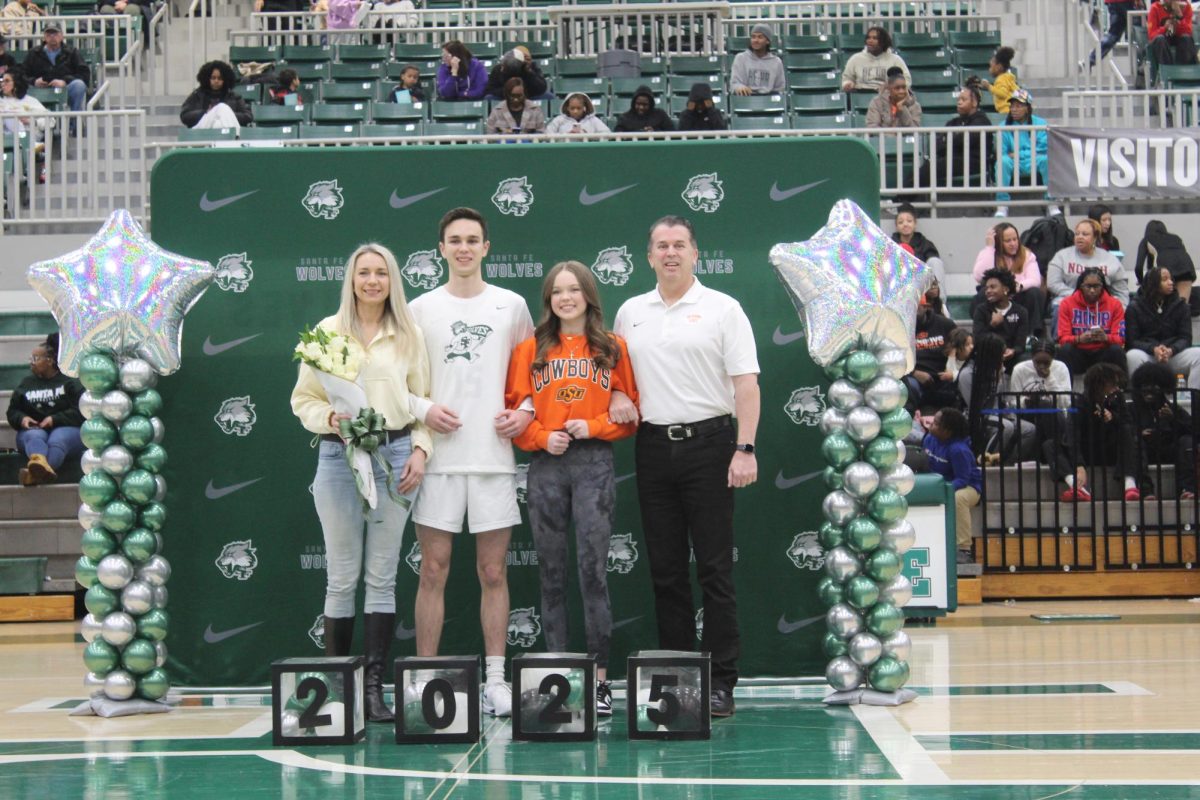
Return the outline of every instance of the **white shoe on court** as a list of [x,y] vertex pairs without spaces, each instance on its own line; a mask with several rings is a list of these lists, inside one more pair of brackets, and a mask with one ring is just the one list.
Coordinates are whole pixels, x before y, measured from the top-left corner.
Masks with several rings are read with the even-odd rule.
[[510,686],[504,682],[486,684],[482,693],[482,708],[484,713],[499,717],[511,716],[512,710],[512,691]]

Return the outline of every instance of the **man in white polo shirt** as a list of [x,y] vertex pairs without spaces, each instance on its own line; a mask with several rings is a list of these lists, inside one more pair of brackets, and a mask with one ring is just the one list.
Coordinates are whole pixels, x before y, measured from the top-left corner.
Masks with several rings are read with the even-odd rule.
[[[736,299],[702,286],[693,273],[699,252],[689,220],[667,215],[650,228],[648,260],[657,277],[657,288],[623,303],[613,327],[626,340],[639,391],[641,420],[636,441],[636,462],[640,507],[655,594],[660,648],[695,650],[695,617],[689,571],[689,550],[694,551],[703,599],[704,622],[701,646],[712,656],[712,716],[732,716],[740,647],[733,576],[733,490],[753,483],[758,478],[754,444],[759,415],[758,361],[750,322]],[[609,412],[615,422],[637,419],[631,405],[616,405]]]

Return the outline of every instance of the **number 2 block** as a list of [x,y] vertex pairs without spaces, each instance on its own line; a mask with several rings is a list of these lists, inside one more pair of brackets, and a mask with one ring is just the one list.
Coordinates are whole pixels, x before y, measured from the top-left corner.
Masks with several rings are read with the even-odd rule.
[[710,702],[710,659],[708,654],[681,651],[652,650],[635,652],[629,656],[627,669],[628,735],[629,739],[690,740],[707,740],[711,735]]
[[547,653],[543,654],[519,654],[512,659],[513,681],[513,739],[532,741],[592,741],[596,734],[595,659],[587,655],[570,653]]
[[359,656],[341,657],[293,658],[277,660],[271,664],[272,695],[273,744],[277,746],[354,744],[365,737],[365,716],[363,704],[363,658]]
[[480,737],[479,657],[438,656],[399,658],[395,661],[396,712],[395,719],[395,740],[398,744],[413,743],[476,743]]

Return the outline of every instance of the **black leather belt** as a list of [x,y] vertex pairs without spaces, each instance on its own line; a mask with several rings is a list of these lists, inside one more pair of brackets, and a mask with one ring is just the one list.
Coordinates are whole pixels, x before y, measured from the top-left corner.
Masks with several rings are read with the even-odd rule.
[[[384,432],[386,436],[386,443],[389,444],[394,441],[410,434],[411,430],[411,425],[405,428],[398,430],[388,430]],[[320,439],[324,441],[329,441],[341,444],[345,441],[337,434],[321,434]]]
[[660,436],[671,441],[683,441],[709,435],[720,430],[730,428],[732,424],[732,415],[725,415],[691,423],[661,425],[644,422],[640,424],[640,430],[655,436]]

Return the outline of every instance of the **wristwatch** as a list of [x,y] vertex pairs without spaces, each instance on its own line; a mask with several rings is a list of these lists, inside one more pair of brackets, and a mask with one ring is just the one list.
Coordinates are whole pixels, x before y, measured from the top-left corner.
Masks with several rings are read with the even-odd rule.
[[744,452],[748,454],[755,454],[755,445],[751,444],[738,444],[734,447],[736,451]]

